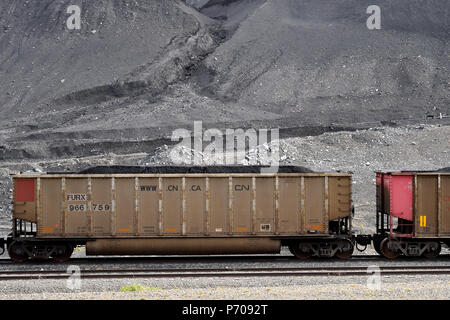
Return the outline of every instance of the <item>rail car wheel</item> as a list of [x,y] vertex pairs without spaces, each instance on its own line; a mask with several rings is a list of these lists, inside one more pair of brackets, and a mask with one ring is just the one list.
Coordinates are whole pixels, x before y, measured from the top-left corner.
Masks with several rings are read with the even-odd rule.
[[24,247],[24,244],[20,242],[15,241],[13,242],[12,242],[8,248],[8,253],[10,257],[14,262],[18,262],[21,263],[27,261],[29,257]]
[[352,242],[346,238],[344,247],[347,247],[348,250],[343,251],[339,251],[335,253],[335,257],[339,258],[340,259],[349,259],[352,255],[354,250],[354,246]]
[[382,240],[380,247],[381,252],[383,256],[389,259],[394,259],[400,256],[400,251],[393,249],[389,248],[390,241],[387,237],[386,239]]
[[438,257],[441,251],[441,247],[440,243],[437,243],[437,246],[432,249],[434,250],[426,251],[422,254],[425,258],[432,259]]
[[384,255],[383,254],[381,250],[381,242],[384,240],[375,240],[374,238],[373,243],[373,247],[376,252],[380,255]]
[[56,253],[52,255],[52,258],[57,262],[64,262],[70,259],[71,256],[73,252],[73,246],[69,244],[65,244],[61,245],[58,245],[56,249],[55,248]]
[[296,243],[296,244],[290,246],[290,250],[294,255],[297,258],[301,260],[305,260],[311,257],[312,255],[311,251],[307,246],[300,243]]

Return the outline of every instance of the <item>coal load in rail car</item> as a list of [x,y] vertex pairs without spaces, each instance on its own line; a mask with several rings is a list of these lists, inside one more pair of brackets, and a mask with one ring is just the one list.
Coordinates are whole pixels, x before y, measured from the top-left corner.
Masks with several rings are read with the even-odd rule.
[[13,260],[22,261],[32,258],[53,258],[59,261],[68,260],[75,245],[86,245],[87,255],[208,254],[263,253],[279,253],[281,246],[288,246],[292,253],[300,259],[316,256],[347,258],[352,255],[351,216],[352,212],[351,193],[352,185],[350,173],[316,173],[302,167],[280,167],[278,174],[261,174],[261,167],[98,167],[75,173],[22,174],[13,176],[13,236],[8,239],[8,251]]
[[[150,167],[140,166],[97,166],[80,171],[79,174],[203,174],[226,173],[256,173],[254,174],[262,173],[262,170],[272,168],[269,166],[154,166]],[[300,166],[278,166],[276,172],[279,173],[312,173],[315,172],[308,168]]]

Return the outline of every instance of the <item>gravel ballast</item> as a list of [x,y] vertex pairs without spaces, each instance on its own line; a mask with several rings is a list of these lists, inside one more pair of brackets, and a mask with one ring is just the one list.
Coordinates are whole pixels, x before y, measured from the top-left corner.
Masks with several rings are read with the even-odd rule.
[[[0,299],[166,299],[235,299],[239,300],[256,299],[405,299],[450,299],[450,275],[383,275],[379,278],[374,277],[373,272],[368,272],[367,276],[328,276],[312,277],[308,276],[264,277],[197,277],[183,278],[179,277],[165,278],[90,279],[80,279],[81,287],[71,289],[70,285],[76,283],[68,279],[0,281]],[[404,258],[391,261],[386,259],[369,259],[374,251],[369,247],[362,260],[311,259],[306,261],[301,261],[294,259],[276,260],[276,255],[273,260],[251,261],[251,256],[237,260],[221,259],[215,262],[214,258],[202,257],[170,262],[166,257],[106,258],[101,261],[95,257],[90,260],[79,260],[85,257],[83,249],[74,253],[74,259],[62,264],[52,263],[9,264],[1,267],[5,270],[66,270],[70,267],[78,267],[82,270],[106,270],[113,269],[122,270],[142,268],[148,269],[201,268],[268,268],[311,267],[316,268],[334,266],[365,266],[369,267],[398,266],[448,266],[450,249],[443,248],[442,256],[435,260],[415,259]],[[288,250],[284,248],[279,257],[290,257]],[[367,283],[376,284],[380,279],[380,287],[370,287]]]
[[[292,277],[260,278],[256,277],[246,278],[218,278],[156,279],[82,280],[81,289],[73,290],[68,289],[66,280],[49,280],[2,282],[0,288],[0,299],[135,299],[236,299],[240,300],[255,299],[421,299],[450,299],[450,276],[421,276],[382,276],[380,289],[371,288],[367,285],[369,277]],[[137,291],[121,292],[122,287],[136,286]]]

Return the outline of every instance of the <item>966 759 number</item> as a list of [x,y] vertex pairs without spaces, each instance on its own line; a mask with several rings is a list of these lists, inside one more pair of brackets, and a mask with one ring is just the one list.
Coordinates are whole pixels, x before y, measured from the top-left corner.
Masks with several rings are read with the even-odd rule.
[[[88,206],[84,204],[69,204],[68,207],[68,211],[71,212],[84,212],[88,210]],[[111,210],[111,206],[108,204],[92,204],[92,211],[101,212],[106,212]]]

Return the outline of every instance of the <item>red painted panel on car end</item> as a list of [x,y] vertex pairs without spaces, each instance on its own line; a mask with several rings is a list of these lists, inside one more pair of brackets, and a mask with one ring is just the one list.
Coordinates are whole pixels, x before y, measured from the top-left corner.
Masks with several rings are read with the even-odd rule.
[[16,189],[16,197],[15,201],[18,202],[31,202],[35,201],[35,180],[33,179],[18,179],[15,181]]
[[410,174],[406,175],[390,175],[390,184],[389,188],[390,196],[390,212],[392,216],[408,220],[413,222],[413,175]]

